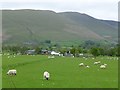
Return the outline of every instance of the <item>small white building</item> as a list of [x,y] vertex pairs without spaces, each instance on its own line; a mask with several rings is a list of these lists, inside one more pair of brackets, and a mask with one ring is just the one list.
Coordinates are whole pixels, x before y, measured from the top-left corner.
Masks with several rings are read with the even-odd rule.
[[54,52],[56,51],[51,51],[51,55],[61,56],[60,55],[60,53]]

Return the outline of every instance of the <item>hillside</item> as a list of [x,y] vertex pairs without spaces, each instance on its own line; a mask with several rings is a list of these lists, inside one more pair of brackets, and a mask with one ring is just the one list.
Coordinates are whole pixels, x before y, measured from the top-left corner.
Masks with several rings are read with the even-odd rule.
[[46,40],[50,40],[54,42],[63,42],[70,41],[68,42],[78,41],[93,40],[100,41],[117,42],[118,33],[117,28],[116,22],[115,21],[99,20],[85,14],[83,14],[76,12],[69,12],[57,13],[53,11],[45,10],[3,10],[2,13],[2,19],[3,43],[8,44],[23,44],[27,43],[38,44],[43,41]]

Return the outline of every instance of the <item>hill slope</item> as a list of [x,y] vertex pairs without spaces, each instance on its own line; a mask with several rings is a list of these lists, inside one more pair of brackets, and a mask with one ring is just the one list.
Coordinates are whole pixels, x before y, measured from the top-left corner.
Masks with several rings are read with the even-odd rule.
[[65,41],[78,41],[93,40],[102,41],[106,40],[112,42],[116,42],[117,40],[117,33],[118,33],[116,25],[117,22],[113,21],[109,21],[99,20],[85,14],[83,14],[76,12],[68,12],[58,13],[51,11],[45,10],[4,10],[2,11],[3,27],[3,43],[9,44],[14,43],[22,44],[27,43],[38,44],[42,41],[46,40],[50,40],[58,42]]

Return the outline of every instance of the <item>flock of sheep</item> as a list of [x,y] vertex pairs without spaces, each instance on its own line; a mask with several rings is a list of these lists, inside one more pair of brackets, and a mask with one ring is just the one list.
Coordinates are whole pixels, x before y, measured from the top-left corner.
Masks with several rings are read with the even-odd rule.
[[[101,69],[105,69],[107,67],[107,64],[101,64],[101,62],[99,61],[94,62],[94,65],[100,65],[100,67]],[[90,68],[90,66],[89,65],[86,65],[84,63],[80,63],[79,66],[85,66],[86,68]],[[56,58],[54,56],[48,56],[48,59],[53,59],[53,58]],[[87,59],[85,57],[82,58]],[[92,59],[95,59],[95,58],[92,58]],[[101,64],[101,65],[100,64]]]
[[[100,61],[96,61],[95,60],[94,65],[100,65],[100,69],[105,69],[107,66],[107,64],[101,64],[101,62]],[[90,66],[83,64],[85,63],[80,63],[79,66],[81,67],[85,66],[83,67],[90,68]]]
[[[101,62],[100,61],[96,61],[95,63],[94,61],[94,65],[100,65],[100,69],[105,69],[107,66],[107,64],[101,64]],[[17,70],[13,69],[12,70],[8,70],[7,75],[16,75],[17,74]],[[47,79],[48,80],[50,76],[50,75],[46,70],[43,75],[45,79]],[[90,68],[90,66],[88,65],[83,64],[85,63],[80,63],[79,66],[82,67]]]
[[[100,69],[106,69],[107,65],[106,63],[102,64],[101,65],[101,61],[96,61],[92,64],[97,65],[98,65]],[[11,76],[16,75],[17,75],[17,70],[13,69],[12,70],[8,70],[7,75],[13,75]],[[50,75],[46,70],[43,75],[45,79],[46,79],[49,80],[47,79],[51,76]],[[89,65],[85,65],[83,62],[79,64],[79,67],[83,67],[90,68],[90,66]],[[50,59],[56,58],[53,56],[48,56],[49,60]],[[7,57],[10,58],[10,56]],[[94,59],[96,58],[91,58]],[[112,58],[107,58],[110,59]],[[15,57],[14,55],[13,57]],[[84,57],[83,56],[83,58],[84,58]],[[86,58],[85,57],[85,59],[86,59]],[[118,60],[118,59],[117,58],[117,60]]]

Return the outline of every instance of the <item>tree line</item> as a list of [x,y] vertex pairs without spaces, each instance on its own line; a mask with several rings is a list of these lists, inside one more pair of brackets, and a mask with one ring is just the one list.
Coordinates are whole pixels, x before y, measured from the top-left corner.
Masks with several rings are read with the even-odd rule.
[[2,48],[2,52],[5,53],[9,53],[14,54],[21,53],[23,55],[27,53],[24,53],[28,50],[33,50],[33,49],[35,50],[35,54],[40,54],[41,50],[43,50],[43,49],[52,51],[52,50],[60,52],[62,54],[66,53],[70,53],[74,55],[74,56],[78,56],[80,53],[87,54],[91,54],[96,57],[97,56],[101,56],[99,55],[104,56],[120,56],[120,46],[118,43],[117,45],[110,47],[112,46],[107,46],[109,47],[105,46],[104,47],[102,46],[92,46],[88,48],[89,47],[84,48],[86,47],[78,46],[64,47],[56,47],[58,46],[54,47],[56,46],[52,47],[45,47],[47,48],[43,47],[45,48],[38,46],[31,47],[25,46],[3,46]]

